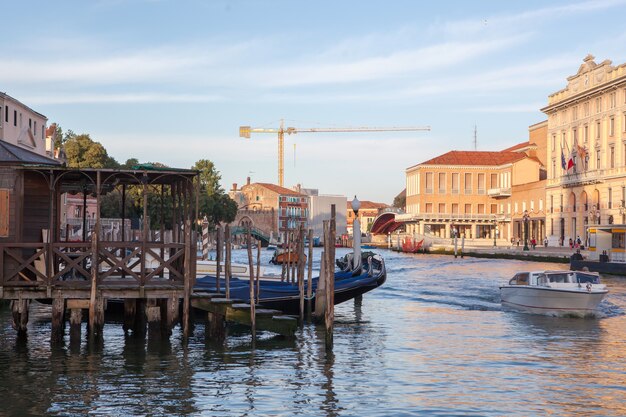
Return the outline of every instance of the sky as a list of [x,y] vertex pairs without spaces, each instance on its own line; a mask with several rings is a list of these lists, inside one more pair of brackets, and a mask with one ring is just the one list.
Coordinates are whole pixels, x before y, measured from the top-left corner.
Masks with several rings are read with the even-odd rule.
[[277,134],[253,133],[250,139],[239,138],[239,127],[279,128],[280,123],[297,128],[386,127],[431,127],[411,132],[299,133],[285,137],[285,185],[319,189],[320,193],[388,203],[405,188],[405,169],[452,150],[498,151],[527,140],[529,126],[546,119],[540,109],[546,105],[549,95],[566,87],[568,77],[576,73],[586,54],[594,54],[597,64],[609,58],[615,66],[626,62],[626,0],[560,1],[375,1],[171,0],[0,1],[3,30],[0,60],[0,89],[69,131],[88,134],[121,163],[130,158],[188,169],[199,159],[211,159],[220,173],[224,190],[247,181],[277,183],[278,145]]

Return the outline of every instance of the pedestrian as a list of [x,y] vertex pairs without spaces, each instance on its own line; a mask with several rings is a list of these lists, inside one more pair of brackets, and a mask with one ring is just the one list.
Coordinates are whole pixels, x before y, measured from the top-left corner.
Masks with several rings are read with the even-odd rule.
[[548,246],[548,240],[546,236],[544,239],[544,247],[547,248]]
[[569,238],[569,245],[570,249],[573,249],[574,243],[572,238]]
[[582,242],[580,236],[577,236],[577,238],[576,242],[577,248],[580,248]]
[[533,250],[536,249],[536,239],[533,237],[531,240],[531,245]]
[[520,239],[518,236],[516,243],[519,248],[520,245]]

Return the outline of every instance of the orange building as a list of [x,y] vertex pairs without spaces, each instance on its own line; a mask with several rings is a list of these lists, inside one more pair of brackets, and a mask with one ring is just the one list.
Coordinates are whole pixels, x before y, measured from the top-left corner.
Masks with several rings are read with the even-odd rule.
[[[473,151],[452,151],[406,169],[406,214],[396,215],[396,221],[405,223],[408,233],[444,238],[459,236],[474,239],[504,239],[508,241],[533,237],[540,242],[545,235],[545,215],[544,211],[545,185],[545,168],[538,151],[545,148],[546,123],[542,122],[529,128],[530,140],[499,152]],[[528,221],[528,237],[524,232],[524,213]]]
[[[362,233],[369,232],[374,221],[379,214],[381,210],[390,207],[386,204],[369,201],[360,201],[361,206],[358,212],[358,215],[361,226]],[[355,217],[354,213],[352,209],[351,201],[347,201],[347,231],[348,235],[352,235],[353,229],[353,224]]]

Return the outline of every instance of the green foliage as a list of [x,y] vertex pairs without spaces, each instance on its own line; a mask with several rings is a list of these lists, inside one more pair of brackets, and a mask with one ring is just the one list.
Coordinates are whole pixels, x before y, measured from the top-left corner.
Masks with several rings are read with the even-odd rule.
[[395,197],[393,201],[393,207],[401,209],[404,209],[406,205],[406,194],[403,192]]
[[205,193],[209,195],[223,193],[223,191],[219,183],[221,179],[221,176],[215,167],[212,161],[205,159],[201,159],[195,163],[192,169],[199,171],[199,175],[201,192]]
[[98,142],[93,141],[88,134],[75,135],[69,131],[64,144],[67,161],[68,166],[74,168],[116,168],[120,166],[113,158],[108,155],[106,150],[103,145]]

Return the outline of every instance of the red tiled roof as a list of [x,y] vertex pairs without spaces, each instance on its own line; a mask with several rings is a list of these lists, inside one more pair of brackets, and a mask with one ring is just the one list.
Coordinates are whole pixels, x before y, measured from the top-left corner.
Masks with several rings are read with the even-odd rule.
[[491,165],[495,166],[515,162],[523,159],[527,157],[526,154],[514,152],[499,152],[477,151],[451,151],[447,153],[436,157],[422,163],[419,165]]
[[268,189],[280,195],[302,196],[306,196],[293,190],[273,184],[269,183],[254,183],[256,184],[263,187]]

